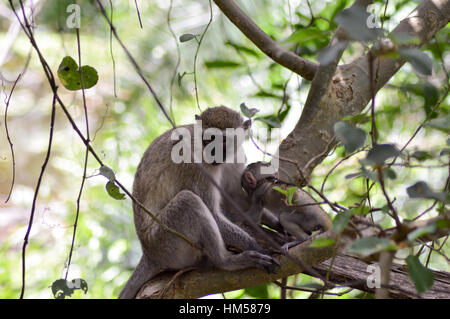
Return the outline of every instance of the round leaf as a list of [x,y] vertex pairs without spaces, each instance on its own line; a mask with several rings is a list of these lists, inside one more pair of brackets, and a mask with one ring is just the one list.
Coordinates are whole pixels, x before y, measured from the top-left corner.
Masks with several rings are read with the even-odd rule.
[[400,152],[394,145],[388,144],[377,144],[370,150],[369,151],[366,157],[365,161],[370,164],[377,165],[383,165],[386,160],[392,157],[394,157],[400,154]]
[[384,238],[371,237],[367,237],[356,241],[352,243],[348,251],[351,253],[355,253],[366,257],[383,250],[394,250],[398,248],[391,240]]
[[422,265],[419,260],[416,256],[411,255],[406,258],[406,262],[408,267],[408,272],[411,279],[414,282],[417,292],[422,293],[426,291],[432,287],[434,280],[434,276],[432,271]]
[[120,194],[120,190],[118,186],[114,184],[114,182],[109,181],[106,185],[106,189],[109,195],[115,199],[120,200],[126,199],[125,198],[125,194],[121,193]]
[[432,75],[432,61],[428,55],[416,48],[399,48],[398,53],[402,56],[407,59],[409,63],[413,66],[415,70],[425,75]]
[[66,89],[73,91],[82,89],[82,82],[86,90],[94,86],[98,81],[98,75],[96,70],[92,67],[87,65],[82,67],[79,69],[77,64],[74,59],[69,56],[64,57],[59,66],[57,73],[60,80],[63,85]]
[[99,173],[107,178],[108,178],[109,181],[114,182],[115,178],[115,174],[113,170],[107,166],[105,165],[104,165],[100,167],[99,172]]
[[355,127],[345,122],[337,122],[334,126],[334,131],[336,136],[339,141],[341,141],[344,146],[347,153],[351,153],[364,145],[366,138],[366,133],[361,129]]
[[180,42],[186,42],[191,40],[195,38],[195,35],[187,33],[188,34],[184,34],[179,37]]
[[433,199],[438,200],[442,202],[445,202],[448,196],[448,193],[444,192],[436,192],[430,189],[427,183],[422,181],[420,181],[407,188],[407,193],[410,198],[422,198]]
[[259,110],[255,108],[249,108],[244,104],[246,103],[241,103],[240,106],[241,112],[248,118],[252,118]]

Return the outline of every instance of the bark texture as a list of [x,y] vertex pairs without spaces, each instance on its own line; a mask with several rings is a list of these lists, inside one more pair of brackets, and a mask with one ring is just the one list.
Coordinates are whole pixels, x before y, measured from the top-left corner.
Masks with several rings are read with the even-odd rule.
[[[232,0],[213,0],[230,20],[259,48],[276,62],[292,70],[307,79],[313,80],[309,95],[300,119],[295,128],[281,144],[279,148],[280,164],[280,178],[296,184],[304,184],[314,167],[320,163],[335,144],[333,125],[347,116],[359,114],[366,106],[371,98],[369,75],[369,53],[348,64],[339,66],[320,66],[283,49],[260,29]],[[151,280],[141,289],[138,298],[196,298],[206,295],[259,285],[305,271],[289,258],[282,255],[279,259],[281,267],[276,274],[267,274],[262,271],[252,269],[230,272],[219,270],[191,270],[184,273],[173,274],[162,274]],[[291,249],[289,253],[300,260],[308,267],[317,265],[316,269],[324,274],[328,270],[330,261],[324,261],[335,256],[330,279],[337,282],[359,281],[367,279],[367,264],[350,256],[336,256],[346,243],[330,233],[324,235],[336,239],[336,244],[323,248],[309,248],[311,240]],[[396,34],[407,33],[421,41],[413,47],[420,47],[449,22],[450,16],[450,0],[424,0],[409,16],[402,21],[392,33]],[[421,296],[415,295],[415,289],[402,266],[393,264],[391,275],[391,282],[395,288],[389,289],[391,297],[400,298],[424,297],[429,298],[449,298],[449,273],[435,272],[436,279],[434,288]],[[389,80],[405,63],[405,59],[380,56],[374,60],[376,78],[375,92],[382,88]],[[330,83],[322,87],[314,88],[314,83]],[[368,287],[360,284],[359,289],[371,291]],[[360,1],[364,4],[370,1]]]

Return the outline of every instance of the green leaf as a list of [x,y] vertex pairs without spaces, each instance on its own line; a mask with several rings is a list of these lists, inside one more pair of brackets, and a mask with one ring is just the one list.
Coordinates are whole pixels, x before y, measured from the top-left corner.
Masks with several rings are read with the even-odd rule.
[[355,173],[352,173],[345,176],[345,179],[353,179],[353,178],[361,176],[361,173],[359,172]]
[[432,271],[422,265],[417,257],[413,255],[409,255],[406,259],[406,261],[408,268],[408,272],[411,279],[414,283],[418,293],[422,293],[430,289],[433,285],[434,279],[434,275]]
[[299,188],[295,186],[291,186],[293,187],[289,187],[287,191],[288,191],[287,200],[289,205],[293,205],[292,204],[293,195],[295,194],[295,191]]
[[345,210],[345,211],[338,213],[333,220],[333,231],[337,234],[341,233],[345,228],[348,224],[352,215],[353,215],[353,210]]
[[60,279],[56,280],[52,283],[51,288],[53,294],[56,299],[65,299],[65,297],[69,297],[73,294],[74,290],[79,289],[83,290],[84,293],[87,293],[88,289],[88,285],[87,283],[84,279],[78,278],[70,281],[68,281],[64,279]]
[[109,181],[114,182],[115,180],[115,174],[113,170],[107,166],[105,165],[104,165],[100,167],[99,172],[99,173],[107,178],[108,178]]
[[259,53],[254,50],[245,46],[241,45],[235,43],[230,41],[226,41],[225,44],[226,45],[233,47],[236,50],[242,53],[256,57],[259,57]]
[[64,279],[60,279],[56,280],[52,283],[51,288],[53,294],[56,299],[65,299],[66,296],[69,297],[73,294],[74,290],[75,289],[70,287],[72,287],[71,283]]
[[82,278],[79,278],[71,280],[71,287],[75,289],[80,289],[86,294],[88,290],[88,286],[87,282],[83,279]]
[[273,186],[273,189],[281,193],[281,194],[285,194],[283,195],[288,196],[288,191],[287,191],[284,189],[278,186]]
[[430,153],[423,151],[415,151],[411,156],[419,161],[425,161],[425,160],[433,158],[433,157]]
[[370,237],[366,237],[353,242],[348,251],[349,252],[358,254],[364,257],[366,257],[383,250],[396,250],[397,246],[390,240],[385,238]]
[[214,60],[212,61],[207,61],[204,63],[206,67],[210,69],[215,68],[235,68],[240,66],[241,64],[237,62],[226,60]]
[[286,42],[300,43],[303,44],[307,41],[321,40],[329,36],[330,32],[329,31],[325,31],[315,28],[312,27],[308,28],[304,28],[295,30],[285,41]]
[[422,181],[420,181],[406,189],[407,193],[410,198],[421,198],[434,199],[442,202],[446,202],[448,199],[448,193],[446,192],[436,192],[430,189],[427,183]]
[[428,55],[416,48],[399,48],[398,53],[406,59],[413,67],[417,71],[425,75],[432,75],[432,61]]
[[274,94],[274,93],[269,92],[260,90],[252,96],[256,97],[265,98],[270,98],[282,100],[283,98],[282,96]]
[[125,198],[125,194],[121,193],[119,187],[113,182],[109,181],[106,185],[106,189],[109,195],[115,199],[120,200],[126,199]]
[[405,32],[401,32],[403,33],[392,33],[387,36],[393,41],[393,42],[399,46],[402,45],[419,45],[420,43],[420,39]]
[[384,175],[385,176],[390,179],[396,179],[397,176],[394,170],[388,167],[384,169],[383,168],[382,173],[384,179]]
[[448,219],[440,219],[435,222],[437,228],[442,229],[449,229],[450,227],[450,220]]
[[337,14],[334,20],[345,30],[349,37],[354,40],[361,41],[370,41],[375,40],[378,36],[382,35],[382,30],[379,28],[369,28],[367,23],[370,15],[362,6],[353,6],[343,10]]
[[281,126],[281,124],[277,116],[273,115],[272,116],[268,116],[260,117],[254,119],[262,122],[269,126],[269,128],[280,128]]
[[427,226],[418,228],[408,234],[407,237],[408,241],[412,242],[416,239],[428,234],[431,234],[435,232],[437,227],[435,223],[432,223],[428,225]]
[[447,115],[447,116],[440,118],[433,119],[424,124],[424,126],[429,127],[440,130],[448,134],[450,134],[450,114]]
[[263,285],[256,286],[254,287],[246,288],[245,291],[246,294],[252,297],[260,299],[267,299],[269,295],[268,296],[268,291],[267,284],[265,284]]
[[186,34],[184,34],[179,37],[179,41],[182,42],[186,42],[191,40],[195,38],[196,36],[192,34],[188,33]]
[[88,89],[94,86],[98,81],[98,75],[96,70],[92,67],[87,65],[83,66],[79,69],[77,64],[74,59],[69,56],[65,56],[59,66],[57,73],[60,80],[63,85],[66,89],[74,91],[82,89],[80,74],[81,72],[82,81],[85,89]]
[[364,123],[369,122],[371,118],[366,114],[359,114],[351,116],[347,116],[342,120],[347,121],[348,121],[354,124],[360,124]]
[[362,175],[368,179],[372,180],[373,181],[378,182],[378,173],[375,171],[370,171],[363,166],[361,168],[361,175]]
[[335,242],[335,240],[330,238],[321,237],[316,239],[311,243],[310,247],[315,248],[327,247],[333,245]]
[[255,108],[249,108],[244,104],[246,103],[241,103],[240,106],[241,112],[248,118],[252,118],[259,110]]
[[364,145],[366,138],[366,133],[361,129],[355,127],[345,122],[337,122],[334,126],[334,130],[337,140],[341,141],[344,146],[347,153],[351,153]]
[[362,215],[364,216],[368,214],[370,212],[371,208],[369,206],[365,205],[359,205],[361,206],[352,209],[352,214]]
[[368,153],[364,161],[367,163],[374,165],[383,165],[387,159],[397,156],[401,153],[400,152],[394,145],[388,144],[376,144]]
[[424,108],[427,116],[429,117],[433,116],[436,117],[437,113],[436,112],[432,112],[432,108],[435,106],[438,101],[439,97],[438,89],[432,84],[428,82],[424,82],[422,85],[424,101]]
[[313,289],[318,290],[323,288],[323,285],[318,283],[310,282],[312,283],[307,283],[299,285],[295,285],[298,287],[301,288]]

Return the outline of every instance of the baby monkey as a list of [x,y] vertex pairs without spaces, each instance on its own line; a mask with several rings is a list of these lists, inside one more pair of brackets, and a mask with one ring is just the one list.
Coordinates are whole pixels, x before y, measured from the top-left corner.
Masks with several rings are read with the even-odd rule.
[[[256,223],[260,223],[263,216],[264,208],[268,210],[278,218],[279,222],[286,232],[294,237],[300,242],[304,241],[315,231],[325,232],[332,228],[331,218],[317,205],[314,205],[315,201],[310,195],[301,189],[297,189],[294,193],[292,199],[292,205],[288,204],[284,194],[273,188],[275,185],[285,190],[291,186],[278,180],[278,173],[274,170],[270,170],[270,163],[264,162],[256,162],[247,166],[241,177],[241,186],[250,198],[251,204],[250,209],[246,212]],[[268,173],[263,173],[262,167]]]

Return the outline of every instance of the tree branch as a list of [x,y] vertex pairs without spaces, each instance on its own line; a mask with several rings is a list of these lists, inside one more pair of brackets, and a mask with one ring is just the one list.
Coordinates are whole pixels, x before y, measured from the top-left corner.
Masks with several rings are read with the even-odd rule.
[[285,49],[280,46],[262,30],[237,6],[233,0],[214,0],[215,3],[220,9],[239,30],[263,52],[277,63],[291,70],[308,80],[312,80],[317,69],[318,65],[310,61],[299,56],[292,52]]
[[[372,97],[368,68],[368,59],[366,55],[349,64],[338,67],[325,94],[320,96],[320,101],[311,115],[304,112],[293,132],[281,143],[279,151],[280,157],[290,160],[281,162],[280,173],[282,179],[298,184],[302,181],[302,170],[297,169],[308,164],[305,172],[309,175],[312,170],[327,154],[326,149],[333,147],[334,124],[346,116],[357,114],[362,111]],[[138,298],[196,298],[209,294],[250,287],[274,281],[293,274],[301,273],[305,270],[284,255],[279,258],[281,266],[276,274],[269,274],[253,269],[232,272],[213,269],[201,269],[183,273],[172,280],[173,274],[164,273],[147,282],[138,294]],[[275,61],[290,69],[297,65],[300,69],[292,70],[310,80],[317,71],[317,65],[309,64],[302,58],[281,48],[261,30],[230,0],[215,0],[215,2],[224,13],[241,31],[265,53]],[[392,34],[408,33],[419,38],[421,43],[415,46],[420,46],[447,24],[450,16],[450,0],[425,0],[394,30]],[[292,249],[288,252],[308,266],[314,266],[338,254],[346,242],[338,239],[334,245],[321,248],[310,248],[311,239]],[[375,92],[385,85],[390,78],[396,73],[405,62],[404,58],[377,56],[374,62],[379,68]],[[427,235],[427,240],[448,234],[448,229],[441,229],[433,236]],[[422,220],[422,224],[414,223],[409,224],[404,235],[424,224]],[[328,233],[323,235],[335,239],[335,235]],[[446,215],[438,218],[450,218]],[[333,277],[333,270],[329,276]],[[379,228],[373,231],[379,232]]]
[[[276,258],[281,266],[275,274],[269,274],[257,269],[246,269],[238,271],[228,271],[216,269],[204,269],[181,271],[181,273],[165,272],[155,277],[146,283],[138,294],[136,298],[198,298],[210,294],[219,293],[251,287],[275,281],[305,271],[299,264],[286,256],[280,256]],[[308,267],[316,266],[320,269],[328,271],[329,267],[323,268],[322,262],[342,252],[348,240],[348,236],[353,237],[359,232],[364,232],[364,236],[370,236],[374,233],[378,233],[379,229],[375,227],[368,227],[363,222],[357,225],[365,230],[346,230],[344,235],[337,236],[330,231],[319,236],[335,239],[335,244],[326,247],[316,248],[309,247],[317,237],[312,238],[289,250],[290,255],[299,260]],[[423,227],[438,220],[450,220],[450,213],[425,221],[410,223],[404,233],[405,236],[419,227]],[[425,235],[420,239],[427,240],[433,240],[448,235],[449,229],[441,229],[435,233]],[[332,268],[329,279],[333,282],[334,271]],[[321,276],[326,276],[327,272],[319,271]],[[348,272],[350,278],[352,274],[351,268]],[[309,272],[308,275],[318,276]],[[397,285],[396,280],[391,282]],[[318,269],[313,267],[314,271]]]
[[[435,281],[433,287],[422,295],[418,295],[414,285],[409,277],[406,266],[394,263],[390,271],[390,283],[387,287],[389,290],[389,297],[399,299],[420,297],[430,299],[446,299],[450,298],[450,273],[439,271],[433,271]],[[330,281],[339,284],[343,287],[352,287],[366,292],[375,293],[375,287],[369,288],[367,285],[367,279],[370,274],[368,270],[369,264],[357,258],[346,255],[339,255],[334,259],[333,264],[332,271],[329,278]],[[320,272],[322,275],[326,275],[330,266],[330,261],[328,260],[314,267],[316,271]]]
[[[321,162],[328,152],[324,152],[327,148],[331,149],[336,143],[330,143],[334,136],[334,124],[347,116],[359,114],[366,106],[372,97],[370,87],[368,56],[371,52],[346,65],[339,66],[326,93],[321,99],[320,104],[314,106],[314,111],[305,109],[295,128],[281,144],[279,148],[279,153],[281,158],[295,159],[299,166],[303,167],[313,158],[318,157],[304,172],[307,178],[315,166]],[[420,47],[449,22],[450,14],[450,0],[425,0],[406,18],[402,21],[391,34],[395,35],[407,33],[411,36],[417,37],[420,43],[413,46]],[[374,65],[379,66],[378,77],[375,86],[375,93],[385,85],[389,80],[406,62],[404,58],[395,58],[384,56],[375,56]],[[280,164],[280,178],[296,184],[301,184],[303,180],[295,164],[283,161]]]
[[[259,285],[274,281],[295,274],[305,271],[301,267],[290,258],[286,256],[281,256],[277,258],[281,265],[275,274],[270,274],[258,269],[246,269],[238,271],[229,271],[217,269],[200,269],[184,273],[179,276],[173,273],[164,273],[155,277],[146,283],[138,294],[137,298],[198,298],[210,294],[225,292]],[[300,260],[309,267],[318,264],[336,253],[338,248],[338,244],[321,248],[313,248],[309,247],[313,239],[309,239],[301,244],[289,250],[289,254]],[[330,232],[320,236],[334,236]]]

